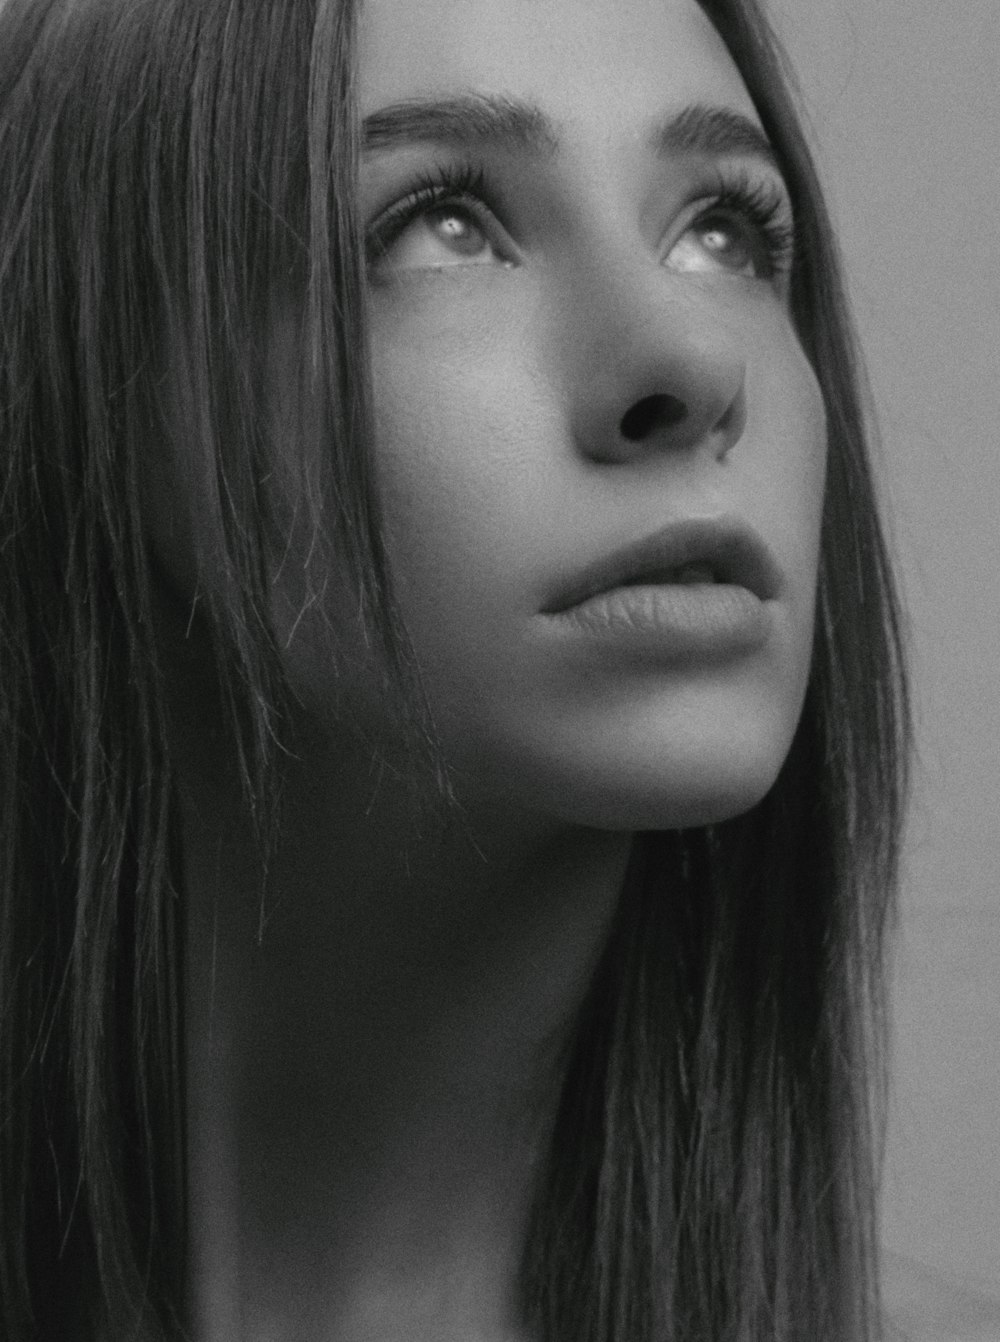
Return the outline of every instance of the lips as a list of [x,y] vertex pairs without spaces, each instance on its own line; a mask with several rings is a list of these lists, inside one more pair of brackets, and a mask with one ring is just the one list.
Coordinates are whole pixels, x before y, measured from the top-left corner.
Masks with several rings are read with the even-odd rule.
[[574,608],[596,596],[623,587],[711,584],[742,587],[763,602],[777,597],[781,586],[781,575],[773,556],[755,531],[737,518],[689,518],[672,522],[651,535],[623,547],[586,565],[557,591],[542,613],[555,614]]

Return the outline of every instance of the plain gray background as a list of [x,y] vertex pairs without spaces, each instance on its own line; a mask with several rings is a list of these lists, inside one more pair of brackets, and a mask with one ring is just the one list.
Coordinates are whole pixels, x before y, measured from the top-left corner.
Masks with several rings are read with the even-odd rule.
[[884,1202],[884,1240],[897,1265],[914,1260],[1000,1293],[1000,826],[1000,285],[1000,0],[770,0],[770,11],[799,75],[808,119],[840,232],[884,438],[880,467],[911,628],[918,725],[916,788],[906,851],[901,933],[895,977],[896,1054]]

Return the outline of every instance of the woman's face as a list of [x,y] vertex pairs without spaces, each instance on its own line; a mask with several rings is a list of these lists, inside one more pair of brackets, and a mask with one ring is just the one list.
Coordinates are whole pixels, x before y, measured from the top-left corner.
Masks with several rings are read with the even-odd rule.
[[447,752],[467,796],[574,822],[620,828],[660,828],[719,820],[753,806],[774,782],[797,726],[810,663],[826,443],[820,390],[794,331],[787,298],[792,208],[748,93],[724,45],[694,0],[365,0],[360,37],[360,103],[366,131],[360,202],[368,234],[376,446],[398,595]]

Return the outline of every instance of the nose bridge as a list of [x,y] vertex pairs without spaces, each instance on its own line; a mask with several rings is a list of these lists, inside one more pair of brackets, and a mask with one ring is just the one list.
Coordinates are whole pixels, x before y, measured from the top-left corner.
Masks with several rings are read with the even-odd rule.
[[743,429],[745,361],[740,339],[706,286],[695,277],[667,272],[644,256],[637,259],[605,253],[563,280],[569,292],[555,310],[561,313],[570,383],[571,427],[579,451],[596,460],[621,461],[658,448],[683,448],[709,442],[721,456],[733,446]]

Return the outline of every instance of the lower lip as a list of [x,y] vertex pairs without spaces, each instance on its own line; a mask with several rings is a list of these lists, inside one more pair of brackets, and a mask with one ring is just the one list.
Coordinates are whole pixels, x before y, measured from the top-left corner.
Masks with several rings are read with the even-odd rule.
[[753,652],[765,643],[771,630],[767,605],[746,588],[735,584],[693,584],[631,585],[608,590],[553,616],[566,630],[598,643],[649,655],[660,661],[721,660]]

